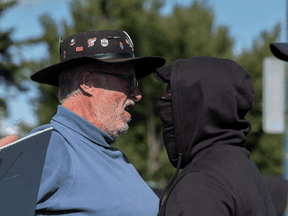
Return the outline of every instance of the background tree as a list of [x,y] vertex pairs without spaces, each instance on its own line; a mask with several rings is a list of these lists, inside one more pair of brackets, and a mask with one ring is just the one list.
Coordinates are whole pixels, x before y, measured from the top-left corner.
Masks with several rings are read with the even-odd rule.
[[[20,92],[27,92],[28,90],[27,86],[24,85],[25,81],[29,79],[29,77],[24,69],[26,63],[22,62],[18,64],[14,64],[12,61],[12,57],[11,50],[12,47],[16,49],[22,44],[20,43],[14,44],[11,38],[11,34],[13,33],[13,29],[9,29],[8,31],[0,31],[0,82],[2,87],[3,85],[6,91],[4,96],[0,98],[0,110],[1,122],[10,115],[9,111],[7,108],[7,104],[8,100],[16,98]],[[9,1],[4,4],[2,0],[0,3],[0,19],[2,18],[4,11],[16,5],[18,1],[14,1]],[[13,94],[10,92],[15,92]]]
[[[234,41],[229,35],[229,30],[226,26],[213,27],[214,19],[213,12],[205,1],[199,2],[195,1],[187,8],[176,6],[170,16],[162,16],[159,11],[165,1],[158,0],[120,0],[77,1],[73,0],[70,5],[73,23],[70,27],[64,20],[61,24],[63,30],[62,37],[85,31],[105,29],[125,30],[131,37],[135,45],[135,56],[162,56],[167,59],[167,64],[172,64],[176,59],[187,58],[195,56],[212,56],[233,59],[249,71],[252,77],[256,93],[254,105],[248,117],[253,123],[246,147],[251,151],[251,157],[263,174],[281,174],[281,139],[279,135],[272,135],[264,134],[262,128],[262,63],[264,58],[271,55],[269,48],[269,43],[274,41],[278,38],[280,30],[279,24],[270,35],[266,32],[261,33],[258,40],[255,40],[253,47],[239,56],[233,56],[232,51]],[[114,145],[125,153],[141,175],[146,181],[153,180],[163,186],[175,171],[174,167],[170,164],[163,144],[161,131],[162,125],[155,106],[157,100],[164,92],[165,85],[156,80],[152,74],[139,81],[139,86],[143,94],[143,98],[131,111],[133,119],[130,123],[130,128],[126,135],[121,136]],[[25,66],[34,72],[49,65],[59,62],[58,34],[56,21],[44,14],[40,20],[45,33],[39,38],[27,40],[25,44],[46,43],[49,48],[49,57],[37,63],[31,62]],[[52,117],[56,113],[58,104],[57,93],[58,89],[52,86],[39,84],[39,97],[31,101],[34,105],[37,118],[40,125],[49,123]]]
[[262,75],[263,65],[263,60],[267,57],[272,55],[269,47],[270,43],[275,42],[280,34],[280,26],[278,23],[271,32],[265,31],[261,32],[259,36],[254,40],[253,46],[250,50],[243,52],[241,56],[236,61],[247,70],[250,74],[252,78],[255,91],[255,95],[253,107],[246,117],[252,122],[252,129],[248,136],[248,142],[245,147],[252,152],[250,157],[258,167],[262,175],[282,175],[282,135],[272,134],[267,134],[263,132],[262,125],[262,95],[263,79]]

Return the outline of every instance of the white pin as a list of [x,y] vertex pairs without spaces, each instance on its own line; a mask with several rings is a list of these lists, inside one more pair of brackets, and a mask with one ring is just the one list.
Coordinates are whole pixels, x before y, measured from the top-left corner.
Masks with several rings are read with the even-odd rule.
[[109,46],[107,45],[109,44],[107,39],[106,38],[102,38],[104,39],[101,39],[101,46],[105,47]]
[[72,38],[74,39],[71,39],[70,44],[70,46],[74,46],[76,43],[76,39]]

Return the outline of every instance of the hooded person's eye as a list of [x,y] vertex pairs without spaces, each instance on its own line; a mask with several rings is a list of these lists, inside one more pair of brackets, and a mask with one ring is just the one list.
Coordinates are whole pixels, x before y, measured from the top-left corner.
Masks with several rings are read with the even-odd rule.
[[166,88],[165,91],[164,96],[163,94],[162,98],[171,98],[171,92],[170,83],[168,83]]

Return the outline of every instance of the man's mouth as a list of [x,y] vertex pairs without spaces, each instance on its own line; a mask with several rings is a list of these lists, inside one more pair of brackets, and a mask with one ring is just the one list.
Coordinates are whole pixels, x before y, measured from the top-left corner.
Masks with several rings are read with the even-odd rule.
[[133,105],[129,104],[131,105],[129,105],[124,108],[126,112],[127,111],[128,113],[129,110]]

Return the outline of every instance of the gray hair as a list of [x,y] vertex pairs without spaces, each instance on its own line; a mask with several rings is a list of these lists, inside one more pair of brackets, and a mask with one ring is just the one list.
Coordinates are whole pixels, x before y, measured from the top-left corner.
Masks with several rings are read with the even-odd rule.
[[[103,71],[104,70],[108,72],[113,70],[113,64],[109,65],[101,63],[96,63],[98,64],[87,64],[64,70],[59,76],[59,87],[58,98],[60,103],[63,104],[64,101],[70,97],[75,96],[82,94],[79,87],[79,77],[82,72],[87,71],[92,71],[96,69],[99,71]],[[105,74],[97,74],[100,76],[98,76],[102,82],[102,83],[106,83],[107,79],[107,78]]]

